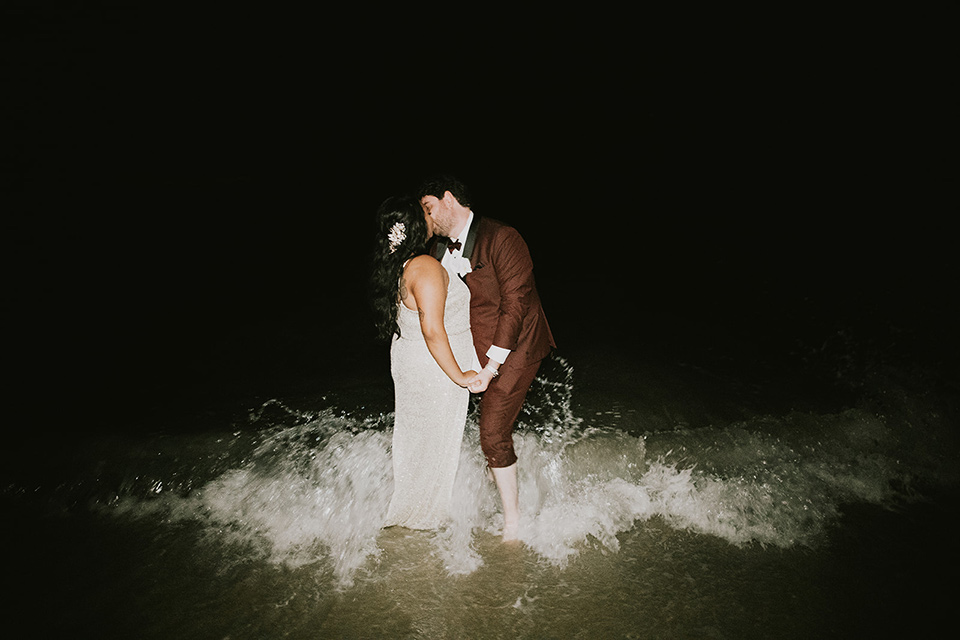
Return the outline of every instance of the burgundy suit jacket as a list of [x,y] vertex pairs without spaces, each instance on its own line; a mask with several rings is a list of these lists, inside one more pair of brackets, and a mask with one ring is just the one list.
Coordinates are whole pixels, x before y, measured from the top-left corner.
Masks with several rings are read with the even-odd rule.
[[[475,214],[462,252],[464,257],[469,259],[472,271],[463,277],[471,293],[470,318],[475,348],[479,357],[484,358],[490,346],[495,345],[512,351],[508,362],[515,364],[531,364],[543,359],[555,345],[535,284],[532,260],[526,243],[515,229],[494,219],[479,216]],[[441,260],[448,243],[448,238],[436,238],[431,254]]]

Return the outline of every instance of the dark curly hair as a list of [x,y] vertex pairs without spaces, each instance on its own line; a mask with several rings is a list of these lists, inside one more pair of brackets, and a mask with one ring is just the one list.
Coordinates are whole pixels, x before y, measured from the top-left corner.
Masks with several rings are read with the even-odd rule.
[[447,190],[453,195],[461,205],[468,208],[472,206],[472,197],[464,184],[458,179],[449,175],[438,175],[429,178],[422,183],[417,192],[417,201],[430,194],[441,200]]
[[[399,284],[405,262],[411,258],[425,253],[429,239],[423,210],[417,200],[410,196],[390,197],[380,205],[376,218],[376,232],[372,264],[371,293],[378,337],[385,340],[400,336],[400,329],[397,322],[399,297]],[[398,223],[403,225],[403,239],[391,241],[391,231]]]

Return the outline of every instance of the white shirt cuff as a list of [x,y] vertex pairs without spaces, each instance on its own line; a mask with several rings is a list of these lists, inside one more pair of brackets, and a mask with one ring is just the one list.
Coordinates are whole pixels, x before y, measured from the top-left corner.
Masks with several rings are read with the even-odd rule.
[[510,350],[504,348],[498,347],[494,345],[489,348],[486,355],[491,359],[502,365],[511,352]]

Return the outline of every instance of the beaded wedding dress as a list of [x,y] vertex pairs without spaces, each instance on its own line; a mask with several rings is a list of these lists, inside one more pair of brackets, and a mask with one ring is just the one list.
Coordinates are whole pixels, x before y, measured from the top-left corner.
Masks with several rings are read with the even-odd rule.
[[[394,493],[389,507],[385,526],[401,526],[413,529],[436,529],[446,519],[457,470],[469,399],[469,391],[457,385],[443,372],[429,351],[421,331],[418,313],[400,303],[398,318],[401,336],[394,338],[391,348],[391,368],[395,389],[395,420],[392,449],[394,476]],[[453,353],[462,370],[470,370],[476,358],[470,328],[469,313],[470,292],[465,283],[454,274],[450,274],[444,313],[444,324]]]

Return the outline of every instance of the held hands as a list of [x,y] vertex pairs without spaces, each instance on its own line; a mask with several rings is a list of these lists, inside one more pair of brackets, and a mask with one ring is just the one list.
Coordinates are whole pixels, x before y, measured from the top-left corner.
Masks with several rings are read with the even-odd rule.
[[475,370],[463,371],[459,381],[454,380],[458,385],[462,387],[467,388],[476,380],[478,375]]
[[484,368],[479,373],[471,371],[466,373],[474,375],[468,377],[465,386],[471,392],[475,394],[485,392],[493,378],[496,377],[496,373],[488,368]]

